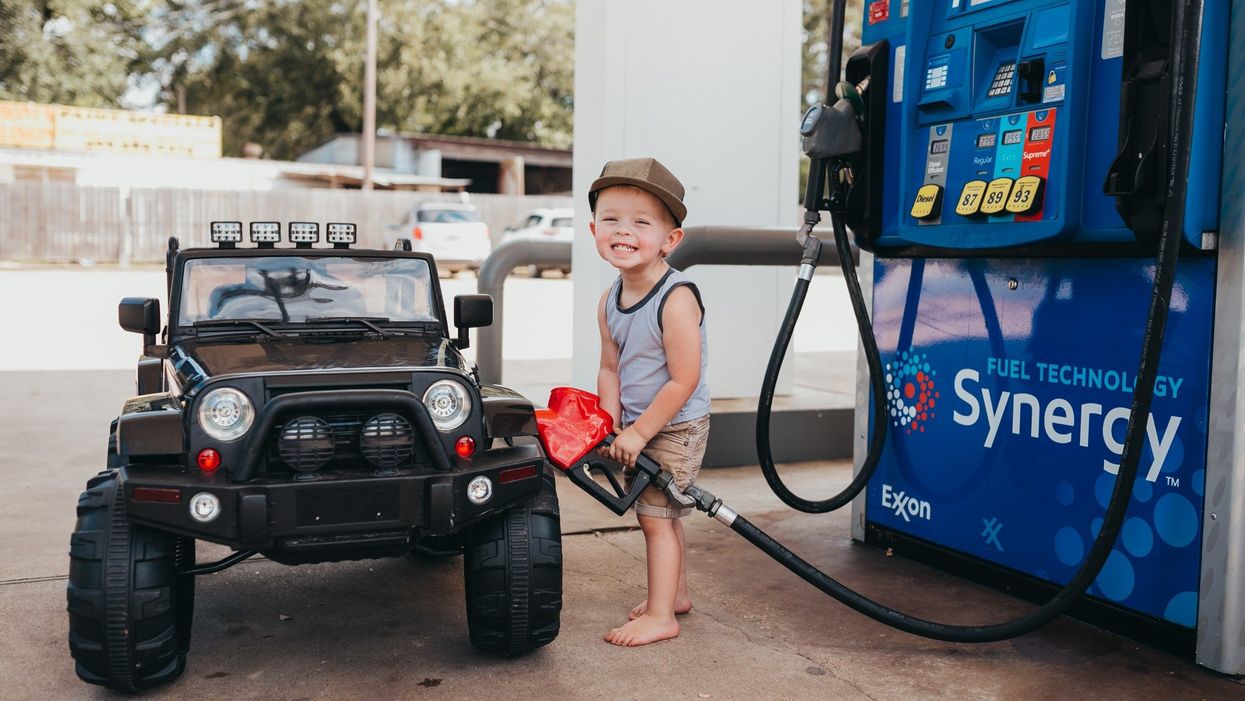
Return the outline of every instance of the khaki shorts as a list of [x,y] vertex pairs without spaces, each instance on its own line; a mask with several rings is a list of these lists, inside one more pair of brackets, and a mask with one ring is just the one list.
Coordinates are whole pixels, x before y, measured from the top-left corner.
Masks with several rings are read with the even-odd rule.
[[[670,472],[680,490],[685,489],[694,482],[699,473],[706,449],[710,423],[709,415],[683,422],[665,426],[651,439],[642,452],[655,461],[666,471]],[[665,493],[650,485],[641,494],[635,506],[637,514],[661,518],[681,518],[693,512],[694,508],[673,503]],[[624,473],[626,488],[630,489],[637,469],[628,467]]]

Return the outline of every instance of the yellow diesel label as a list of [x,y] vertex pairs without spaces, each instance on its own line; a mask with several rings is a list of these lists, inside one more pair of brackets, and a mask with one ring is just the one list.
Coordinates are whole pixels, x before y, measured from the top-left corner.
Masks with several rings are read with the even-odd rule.
[[919,189],[911,209],[911,216],[920,220],[936,218],[940,215],[942,202],[942,186],[934,184],[926,184]]
[[980,209],[982,214],[995,215],[1005,210],[1012,187],[1014,181],[1006,177],[1000,177],[991,181],[986,189],[983,202]]
[[1006,208],[1008,212],[1020,215],[1030,214],[1041,208],[1044,180],[1039,176],[1023,176],[1016,181],[1010,197],[1008,199]]
[[956,208],[956,213],[965,217],[976,215],[980,210],[983,201],[983,197],[988,186],[985,181],[975,180],[965,184],[960,195]]

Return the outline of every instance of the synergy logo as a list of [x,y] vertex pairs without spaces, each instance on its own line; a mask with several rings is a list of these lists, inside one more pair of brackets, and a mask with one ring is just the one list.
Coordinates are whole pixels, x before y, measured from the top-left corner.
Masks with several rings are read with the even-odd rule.
[[909,350],[898,353],[895,361],[886,365],[887,403],[893,425],[897,428],[906,428],[908,433],[924,432],[926,423],[934,418],[936,401],[940,395],[935,386],[936,371],[931,369],[926,356]]

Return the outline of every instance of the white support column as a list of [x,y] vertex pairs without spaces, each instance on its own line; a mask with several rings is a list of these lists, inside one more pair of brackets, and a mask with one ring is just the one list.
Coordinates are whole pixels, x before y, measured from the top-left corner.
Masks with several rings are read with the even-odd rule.
[[[594,390],[600,341],[595,316],[599,296],[617,274],[598,257],[590,241],[587,190],[606,160],[646,156],[658,157],[685,184],[689,226],[714,224],[795,229],[799,209],[797,132],[800,106],[801,4],[796,0],[739,0],[726,4],[681,0],[578,0],[576,30],[574,189],[577,237],[573,252],[574,290],[573,383]],[[714,398],[757,396],[770,349],[795,278],[795,268],[696,266],[688,271],[702,291],[707,310],[710,351],[709,387]],[[777,391],[790,392],[790,374],[785,372]]]

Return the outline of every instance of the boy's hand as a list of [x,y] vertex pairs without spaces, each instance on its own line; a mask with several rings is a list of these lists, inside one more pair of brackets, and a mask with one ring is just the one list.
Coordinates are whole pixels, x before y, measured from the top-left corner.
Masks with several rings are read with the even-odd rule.
[[636,460],[648,442],[634,427],[629,427],[616,437],[608,449],[608,457],[629,467],[634,467]]

